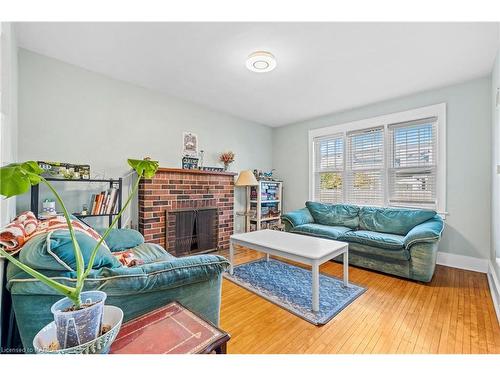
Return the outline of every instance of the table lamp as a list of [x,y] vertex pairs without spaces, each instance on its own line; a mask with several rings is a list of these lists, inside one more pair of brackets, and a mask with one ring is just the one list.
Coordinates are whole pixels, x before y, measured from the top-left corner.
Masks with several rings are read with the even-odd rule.
[[245,232],[248,232],[249,222],[248,218],[250,209],[250,203],[249,199],[250,191],[250,187],[258,185],[258,182],[255,176],[251,170],[245,170],[241,171],[235,183],[235,186],[242,186],[246,187],[246,206],[244,214],[245,220]]

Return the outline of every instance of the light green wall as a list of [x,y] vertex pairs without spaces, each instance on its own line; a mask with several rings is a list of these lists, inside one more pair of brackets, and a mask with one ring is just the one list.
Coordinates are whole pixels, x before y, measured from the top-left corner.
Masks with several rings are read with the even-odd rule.
[[490,77],[486,77],[456,85],[374,104],[343,112],[329,115],[275,129],[273,136],[273,167],[284,180],[285,191],[284,196],[285,210],[293,210],[304,206],[304,202],[308,199],[308,130],[416,108],[443,102],[447,103],[447,210],[450,214],[446,219],[446,228],[443,239],[440,244],[440,251],[480,258],[489,258],[490,250],[490,224],[491,204],[490,191],[491,141]]
[[[108,177],[119,176],[128,170],[126,159],[130,157],[137,158],[148,156],[159,161],[162,167],[181,167],[182,131],[190,131],[198,134],[201,149],[205,150],[205,165],[221,166],[217,161],[218,154],[227,150],[235,151],[236,159],[231,168],[235,171],[243,169],[271,169],[272,128],[210,110],[203,107],[134,85],[115,80],[20,48],[19,55],[19,159],[49,160],[91,164],[91,174],[104,174]],[[81,204],[87,202],[88,194],[82,194],[80,187],[70,188],[64,193],[72,205],[71,210],[81,209]],[[237,209],[242,207],[243,192],[238,189],[236,195]],[[18,210],[28,208],[28,196],[18,203]],[[237,230],[241,225],[243,220],[237,220]]]

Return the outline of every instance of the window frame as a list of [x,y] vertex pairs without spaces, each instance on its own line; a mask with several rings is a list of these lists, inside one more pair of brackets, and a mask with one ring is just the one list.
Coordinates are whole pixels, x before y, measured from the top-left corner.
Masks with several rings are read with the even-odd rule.
[[[309,163],[309,200],[314,200],[315,180],[315,161],[314,142],[315,138],[328,136],[335,134],[344,133],[344,138],[347,132],[383,126],[384,130],[384,158],[383,162],[384,166],[384,206],[393,207],[389,205],[389,181],[388,170],[390,162],[388,159],[390,151],[390,133],[387,126],[397,123],[412,121],[425,118],[436,117],[436,145],[437,149],[436,158],[436,193],[437,205],[436,210],[439,214],[446,215],[447,211],[446,192],[447,188],[446,177],[446,103],[440,103],[423,107],[383,115],[321,128],[312,129],[308,131]],[[344,140],[344,155],[346,145]]]

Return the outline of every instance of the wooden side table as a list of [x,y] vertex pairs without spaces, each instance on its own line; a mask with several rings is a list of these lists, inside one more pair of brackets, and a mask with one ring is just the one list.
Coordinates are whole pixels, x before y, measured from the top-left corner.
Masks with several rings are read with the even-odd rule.
[[226,354],[226,345],[230,338],[230,335],[188,309],[178,302],[172,302],[165,306],[141,316],[128,322],[123,325],[116,339],[111,346],[110,354],[206,354],[214,352],[220,354]]

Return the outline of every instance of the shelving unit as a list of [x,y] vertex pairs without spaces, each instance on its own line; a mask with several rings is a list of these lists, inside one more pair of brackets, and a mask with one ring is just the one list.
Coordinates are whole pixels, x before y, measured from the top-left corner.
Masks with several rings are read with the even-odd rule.
[[246,225],[247,230],[252,231],[269,228],[275,224],[279,224],[282,211],[282,193],[283,187],[281,181],[275,181],[259,180],[258,185],[248,187],[247,192],[247,207],[246,212],[249,213],[246,217],[247,222]]
[[[50,178],[46,178],[47,181],[54,182],[76,182],[99,183],[105,183],[109,184],[109,188],[117,187],[117,205],[114,213],[106,214],[90,214],[84,215],[77,213],[73,213],[73,215],[83,221],[85,218],[94,217],[108,217],[109,225],[111,225],[114,216],[121,210],[122,206],[122,178],[114,179],[68,179]],[[39,210],[39,185],[31,186],[31,210],[38,218]],[[121,228],[121,217],[120,217],[117,224],[118,228]]]

